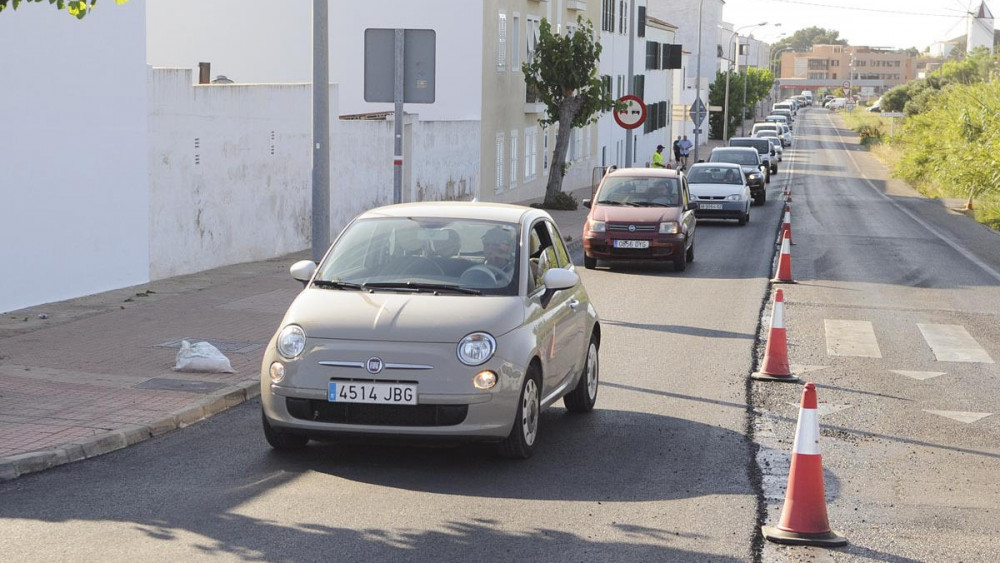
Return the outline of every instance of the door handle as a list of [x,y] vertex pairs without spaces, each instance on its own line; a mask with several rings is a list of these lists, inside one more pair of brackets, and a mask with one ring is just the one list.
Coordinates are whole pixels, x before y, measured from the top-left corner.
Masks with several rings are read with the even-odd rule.
[[568,304],[571,309],[575,309],[579,304],[579,300],[575,299],[571,299],[568,303]]

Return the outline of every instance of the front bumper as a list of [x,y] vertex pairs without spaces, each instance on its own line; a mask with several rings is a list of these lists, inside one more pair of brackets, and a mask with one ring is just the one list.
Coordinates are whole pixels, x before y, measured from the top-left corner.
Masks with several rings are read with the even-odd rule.
[[[747,203],[744,201],[714,201],[698,200],[699,207],[695,212],[697,218],[714,219],[739,219],[743,217],[746,211]],[[718,209],[707,209],[702,206],[706,205],[713,206],[717,205],[722,206]]]
[[[585,254],[590,257],[603,260],[675,260],[679,256],[683,256],[685,251],[685,240],[682,234],[647,236],[638,236],[621,233],[588,233],[584,237],[583,242]],[[646,240],[650,242],[648,248],[614,248],[614,240]]]

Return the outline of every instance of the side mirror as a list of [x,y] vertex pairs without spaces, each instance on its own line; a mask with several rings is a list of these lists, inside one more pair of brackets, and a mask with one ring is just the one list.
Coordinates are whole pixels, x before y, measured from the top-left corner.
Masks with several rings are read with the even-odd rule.
[[546,292],[553,292],[570,288],[579,283],[579,276],[574,272],[567,269],[559,268],[550,268],[543,276],[542,282],[546,288]]
[[699,203],[694,201],[690,201],[688,204],[688,210],[697,210],[699,207]]
[[310,260],[302,260],[293,264],[290,268],[290,273],[293,278],[301,282],[305,285],[310,281],[318,265]]
[[590,199],[583,199],[582,201],[582,205],[587,208],[591,208],[592,200]]

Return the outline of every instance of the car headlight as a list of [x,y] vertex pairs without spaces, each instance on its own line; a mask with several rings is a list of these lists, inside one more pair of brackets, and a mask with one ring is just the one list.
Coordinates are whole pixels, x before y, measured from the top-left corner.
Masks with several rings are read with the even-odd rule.
[[760,177],[758,173],[750,173],[747,175],[748,179],[753,180],[757,179]]
[[277,350],[281,356],[287,359],[295,359],[303,352],[305,345],[305,334],[301,327],[294,325],[288,325],[279,333],[276,346]]
[[492,357],[496,350],[496,341],[490,334],[482,332],[475,332],[466,336],[458,343],[457,352],[458,359],[465,365],[474,366],[480,365],[486,362]]
[[743,197],[739,194],[733,194],[726,197],[726,200],[731,201],[740,201]]
[[659,228],[659,234],[677,234],[679,231],[679,226],[677,222],[661,222]]
[[589,232],[602,233],[606,232],[606,223],[603,221],[589,220]]

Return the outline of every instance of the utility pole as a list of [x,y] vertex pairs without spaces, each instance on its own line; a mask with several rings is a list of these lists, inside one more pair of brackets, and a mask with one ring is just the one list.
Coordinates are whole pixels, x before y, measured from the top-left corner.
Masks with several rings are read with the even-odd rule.
[[[629,35],[629,48],[628,57],[627,80],[628,81],[627,90],[629,94],[635,95],[634,80],[634,56],[635,28],[637,24],[635,20],[635,4],[636,0],[631,0],[629,3],[628,31]],[[633,138],[631,129],[626,129],[626,149],[625,168],[633,167]]]
[[314,0],[313,5],[313,148],[312,185],[312,241],[311,256],[313,261],[319,263],[330,244],[330,176],[329,119],[328,4],[327,0]]
[[[702,49],[702,24],[703,6],[704,0],[699,0],[698,15],[697,54],[696,72],[695,91],[696,99],[700,99],[700,85],[701,71]],[[695,128],[694,157],[694,161],[698,163],[698,157],[700,142],[700,126]]]

